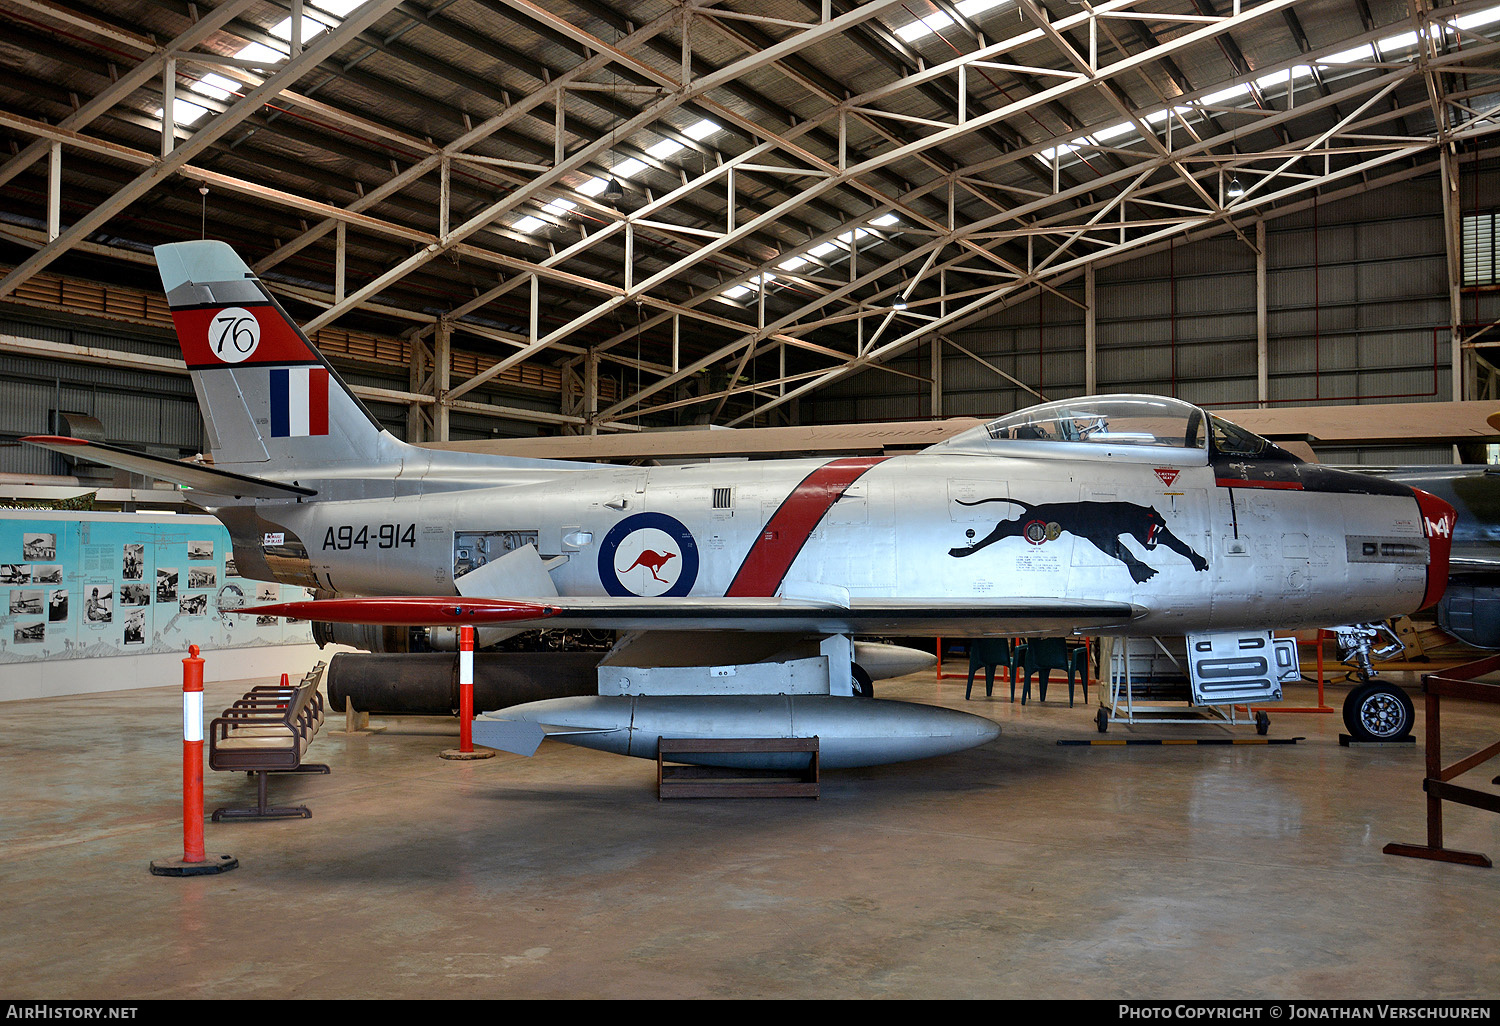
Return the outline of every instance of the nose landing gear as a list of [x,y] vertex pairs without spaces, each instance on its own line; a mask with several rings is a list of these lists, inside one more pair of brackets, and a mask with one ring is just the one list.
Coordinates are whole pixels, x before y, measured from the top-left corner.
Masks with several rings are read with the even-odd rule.
[[1403,650],[1404,646],[1386,624],[1355,624],[1334,629],[1343,662],[1353,668],[1361,683],[1350,691],[1343,706],[1343,717],[1350,734],[1356,741],[1373,742],[1400,740],[1410,735],[1414,720],[1414,705],[1402,689],[1378,678],[1373,659],[1387,658]]

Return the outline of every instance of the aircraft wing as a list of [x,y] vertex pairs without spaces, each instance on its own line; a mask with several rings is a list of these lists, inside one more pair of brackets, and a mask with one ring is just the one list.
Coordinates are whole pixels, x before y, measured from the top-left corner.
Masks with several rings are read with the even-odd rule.
[[113,445],[65,436],[28,436],[20,440],[66,455],[184,486],[199,491],[224,496],[259,498],[296,498],[317,495],[314,490],[234,473],[206,466],[134,451]]
[[490,624],[551,629],[792,631],[829,634],[886,634],[978,636],[1052,635],[1123,627],[1144,612],[1129,602],[1015,598],[1002,601],[852,599],[849,604],[782,598],[557,596],[545,598],[493,599],[462,597],[410,596],[345,598],[299,601],[225,609],[241,615],[274,615],[329,622],[395,626]]

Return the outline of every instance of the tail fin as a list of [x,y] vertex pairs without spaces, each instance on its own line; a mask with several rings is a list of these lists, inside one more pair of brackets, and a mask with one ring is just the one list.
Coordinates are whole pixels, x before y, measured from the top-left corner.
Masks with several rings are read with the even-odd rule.
[[215,465],[250,465],[256,473],[355,464],[376,465],[390,438],[231,247],[218,241],[195,241],[162,245],[155,249],[159,270],[182,349],[208,429]]

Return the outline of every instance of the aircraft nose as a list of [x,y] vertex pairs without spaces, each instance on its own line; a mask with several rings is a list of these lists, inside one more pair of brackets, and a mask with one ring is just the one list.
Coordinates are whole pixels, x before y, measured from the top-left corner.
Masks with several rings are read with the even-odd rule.
[[1426,609],[1440,600],[1445,590],[1449,574],[1449,561],[1453,531],[1456,521],[1456,511],[1450,504],[1435,495],[1420,489],[1411,488],[1421,513],[1424,531],[1429,543],[1429,558],[1427,570],[1427,586],[1420,609]]

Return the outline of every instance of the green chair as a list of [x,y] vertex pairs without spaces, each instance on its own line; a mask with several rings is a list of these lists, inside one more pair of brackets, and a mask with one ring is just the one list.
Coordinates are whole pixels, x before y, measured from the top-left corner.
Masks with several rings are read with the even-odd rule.
[[1064,638],[1036,638],[1017,646],[1013,655],[1012,690],[1016,674],[1024,671],[1025,676],[1022,693],[1022,705],[1025,705],[1031,690],[1031,678],[1034,670],[1038,675],[1038,701],[1045,701],[1050,672],[1054,669],[1065,671],[1068,676],[1070,709],[1074,703],[1075,677],[1081,678],[1084,701],[1088,701],[1088,676],[1087,647],[1080,646],[1070,651]]
[[1012,685],[1012,700],[1014,700],[1014,673],[1009,638],[980,638],[969,641],[969,670],[965,696],[967,701],[971,696],[976,671],[982,668],[985,676],[985,693],[987,698],[992,695],[995,670],[995,666],[1005,666],[1012,669],[1011,675]]

